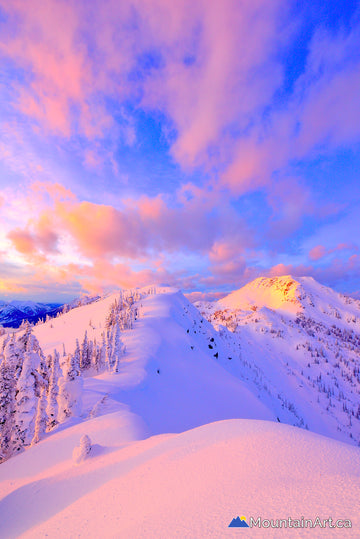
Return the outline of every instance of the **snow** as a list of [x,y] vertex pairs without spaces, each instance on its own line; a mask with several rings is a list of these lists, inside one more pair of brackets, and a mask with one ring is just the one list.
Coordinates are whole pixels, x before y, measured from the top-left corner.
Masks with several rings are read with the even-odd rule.
[[[191,305],[180,292],[173,288],[163,288],[139,301],[140,317],[133,330],[123,331],[122,338],[127,351],[121,363],[120,373],[116,376],[109,374],[86,378],[84,382],[84,414],[86,415],[99,399],[99,395],[108,394],[112,400],[130,406],[133,413],[137,414],[147,427],[144,436],[168,432],[180,432],[216,420],[240,417],[248,418],[275,419],[274,415],[240,379],[223,369],[209,353],[208,343],[210,338],[218,341],[218,334],[200,315],[196,308]],[[34,332],[40,343],[45,355],[57,349],[62,356],[63,344],[67,353],[74,353],[77,337],[81,343],[86,330],[89,339],[95,338],[100,342],[106,316],[111,305],[119,294],[113,294],[100,301],[76,308],[62,316],[35,327]]]
[[260,400],[270,408],[281,421],[303,427],[340,440],[356,444],[360,443],[360,415],[359,411],[360,373],[360,302],[341,295],[321,285],[307,276],[296,280],[290,276],[269,279],[260,278],[217,302],[196,302],[200,311],[219,331],[229,348],[229,354],[233,359],[231,366],[227,360],[220,361],[224,368],[246,381],[248,387],[257,389]]
[[[292,427],[271,422],[251,420],[228,420],[209,424],[177,435],[157,436],[110,450],[103,445],[102,431],[93,430],[91,434],[93,448],[85,461],[76,466],[71,462],[71,448],[58,466],[30,475],[21,455],[3,465],[6,471],[17,461],[17,480],[7,486],[0,510],[3,516],[1,531],[2,537],[102,537],[157,538],[180,537],[234,537],[237,530],[228,529],[229,522],[238,515],[268,518],[316,518],[351,519],[353,528],[349,530],[331,530],[331,535],[346,537],[357,537],[360,523],[360,484],[359,477],[360,453],[359,449]],[[260,530],[253,528],[250,537],[325,537],[329,532],[320,528],[296,530]],[[44,442],[37,447],[30,449],[27,454],[38,450],[37,460],[48,456],[48,448]]]
[[[188,302],[181,292],[173,288],[151,286],[138,290],[134,305],[138,311],[132,328],[120,332],[124,354],[120,357],[118,373],[105,372],[95,377],[93,370],[83,371],[84,378],[76,380],[79,392],[71,392],[80,407],[43,437],[39,442],[0,465],[0,538],[22,537],[234,537],[238,530],[227,527],[236,516],[272,519],[290,517],[352,519],[353,528],[341,531],[341,537],[359,537],[360,513],[360,448],[352,445],[360,435],[360,420],[348,410],[358,402],[357,376],[347,379],[359,363],[356,341],[360,317],[360,305],[306,278],[296,280],[287,276],[273,280],[260,279],[218,302],[198,304],[200,311]],[[87,339],[101,343],[111,305],[120,296],[116,293],[75,308],[34,328],[34,333],[46,357],[57,349],[64,376],[67,368],[66,355],[74,353],[77,339],[81,344],[87,331]],[[250,537],[327,537],[327,532],[340,537],[340,530],[307,529],[261,530],[252,528]],[[320,388],[323,383],[336,390],[331,396],[332,406],[327,410],[329,398]],[[314,354],[322,345],[325,356]],[[313,432],[292,426],[308,426]],[[340,351],[345,357],[334,357]],[[5,336],[0,337],[0,350]]]
[[75,447],[72,455],[73,461],[75,464],[79,464],[87,458],[90,453],[92,448],[91,443],[91,441],[88,435],[85,434],[81,437],[79,446]]
[[255,305],[261,308],[265,306],[269,308],[290,313],[296,313],[301,307],[297,294],[299,284],[289,276],[285,276],[280,278],[259,278],[255,280],[238,290],[221,299],[216,303],[222,308],[242,308],[248,310]]

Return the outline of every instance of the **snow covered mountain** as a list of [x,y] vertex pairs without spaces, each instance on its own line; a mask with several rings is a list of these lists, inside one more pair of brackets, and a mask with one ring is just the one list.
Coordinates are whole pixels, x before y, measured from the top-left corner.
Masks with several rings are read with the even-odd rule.
[[[352,520],[354,528],[360,525],[358,468],[360,451],[356,446],[360,438],[359,381],[360,304],[306,278],[285,277],[274,279],[259,279],[217,302],[191,305],[179,290],[168,287],[152,287],[118,292],[74,308],[35,327],[0,336],[0,452],[8,459],[0,465],[0,514],[5,515],[0,526],[0,537],[70,537],[74,536],[103,537],[218,537],[227,536],[229,522],[239,514],[276,518],[330,516]],[[310,530],[312,537],[323,536],[324,529]],[[252,537],[263,537],[263,530],[252,529]],[[288,489],[289,482],[296,482],[297,489]]]
[[360,302],[321,285],[309,277],[295,279],[289,276],[275,278],[259,278],[217,302],[210,303],[198,302],[197,306],[205,317],[219,330],[219,334],[232,350],[232,356],[237,362],[237,375],[259,389],[262,401],[275,410],[279,420],[299,426],[345,441],[360,442]]
[[32,301],[22,301],[15,300],[6,303],[0,300],[0,325],[4,327],[10,327],[15,328],[19,327],[24,320],[28,320],[29,322],[34,323],[41,319],[45,319],[46,315],[55,316],[59,311],[62,305],[50,303],[52,304],[37,303]]

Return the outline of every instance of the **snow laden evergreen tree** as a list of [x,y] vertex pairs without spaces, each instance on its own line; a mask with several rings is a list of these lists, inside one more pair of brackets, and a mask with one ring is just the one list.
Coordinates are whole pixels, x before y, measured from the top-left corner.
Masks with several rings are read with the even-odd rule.
[[22,323],[22,324],[19,329],[23,330],[23,334],[19,337],[17,342],[19,347],[25,350],[27,346],[29,340],[32,333],[33,328],[31,324],[27,320]]
[[106,347],[105,334],[103,331],[102,336],[102,341],[100,349],[99,362],[99,369],[101,373],[105,368],[106,364]]
[[[18,340],[17,344],[20,351],[20,356],[22,352],[21,369],[17,384],[15,419],[15,427],[17,434],[17,439],[18,449],[31,443],[33,439],[36,427],[36,420],[38,412],[39,400],[43,393],[43,387],[48,388],[48,367],[47,362],[37,339],[32,333],[32,327],[26,327],[25,332]],[[25,345],[25,352],[21,351]],[[46,412],[43,412],[44,417]]]
[[96,340],[95,338],[95,342],[92,340],[88,340],[88,356],[89,367],[90,369],[93,364],[94,360],[93,359],[94,349],[96,346]]
[[13,450],[13,446],[15,427],[14,419],[15,405],[15,386],[14,371],[10,362],[5,357],[0,366],[0,463],[12,456]]
[[121,338],[121,333],[120,328],[119,321],[117,318],[114,341],[113,361],[114,365],[114,372],[117,373],[120,371],[120,362],[123,355],[123,344]]
[[21,446],[30,444],[34,434],[35,420],[39,387],[39,380],[40,376],[37,371],[39,364],[39,356],[28,349],[24,354],[24,358],[21,373],[17,382],[16,404],[15,417],[15,422],[19,435],[19,442]]
[[89,369],[91,365],[91,352],[89,348],[89,343],[87,334],[87,330],[85,333],[83,341],[81,348],[80,359],[80,367],[82,371]]
[[40,395],[37,401],[37,408],[35,422],[34,435],[32,440],[31,445],[38,443],[43,437],[46,431],[46,427],[48,420],[46,409],[46,402],[47,385],[43,382],[41,389]]
[[69,355],[66,363],[64,375],[59,379],[58,418],[59,423],[63,422],[72,415],[78,415],[81,413],[83,380],[82,380],[78,358],[76,353],[73,355]]
[[46,359],[44,355],[37,339],[34,334],[30,333],[28,338],[26,342],[26,352],[33,353],[33,361],[36,366],[36,372],[35,393],[38,398],[40,395],[43,384],[48,385],[48,379],[49,373]]
[[94,344],[93,363],[94,369],[97,373],[101,373],[105,370],[106,362],[106,347],[105,334],[103,333],[101,334],[102,340],[101,344],[100,346],[96,344],[96,340]]
[[11,366],[15,380],[19,378],[21,372],[23,360],[24,345],[18,342],[16,342],[14,333],[7,343],[4,350],[4,357],[8,362]]
[[58,422],[57,418],[58,416],[58,403],[57,401],[59,393],[59,378],[61,374],[60,364],[59,363],[60,357],[58,352],[56,349],[51,357],[50,368],[50,372],[48,394],[48,401],[46,411],[48,419],[47,422],[47,430],[50,430],[55,427]]
[[113,338],[113,326],[111,326],[111,327],[107,329],[106,348],[106,366],[107,370],[111,371],[113,366],[113,342],[112,344]]
[[96,338],[95,338],[93,342],[92,351],[92,363],[93,371],[98,374],[103,372],[105,368],[105,347],[104,350],[104,354],[102,351],[102,346],[101,346],[97,343]]
[[74,353],[74,364],[80,367],[81,359],[81,354],[80,347],[78,339],[76,339],[76,345]]
[[73,453],[73,460],[75,464],[78,464],[87,458],[87,457],[91,451],[92,446],[91,445],[91,440],[88,435],[87,436],[86,434],[81,437],[80,441],[80,445],[74,448]]

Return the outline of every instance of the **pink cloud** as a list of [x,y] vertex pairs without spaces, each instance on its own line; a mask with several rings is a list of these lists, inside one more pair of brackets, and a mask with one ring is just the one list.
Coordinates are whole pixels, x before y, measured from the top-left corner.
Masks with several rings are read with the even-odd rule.
[[[165,41],[167,51],[164,68],[146,81],[143,106],[165,109],[175,124],[179,135],[172,150],[177,160],[185,166],[190,166],[205,158],[206,153],[213,143],[218,144],[225,128],[236,120],[239,128],[244,128],[253,114],[269,99],[281,82],[282,75],[274,55],[275,37],[278,33],[278,19],[281,1],[267,2],[258,0],[250,3],[242,3],[241,8],[232,0],[220,2],[196,2],[181,4],[187,12],[187,24],[174,27],[173,32],[164,34],[160,26],[170,14],[163,10],[164,20],[151,20]],[[187,56],[192,59],[191,64],[185,64],[182,59]],[[179,21],[184,21],[183,13],[177,16]]]
[[[7,34],[1,50],[32,74],[28,83],[19,87],[19,109],[43,126],[67,137],[76,129],[90,138],[100,135],[114,125],[106,109],[101,95],[115,96],[118,100],[141,90],[143,107],[165,111],[177,129],[178,137],[173,146],[173,154],[186,167],[203,158],[211,145],[218,142],[225,128],[236,119],[240,126],[246,127],[250,117],[269,99],[281,82],[282,73],[275,55],[279,42],[279,20],[281,0],[270,2],[262,0],[241,4],[241,9],[235,0],[208,3],[203,0],[196,2],[185,0],[170,4],[163,0],[127,0],[121,3],[109,2],[93,9],[83,2],[60,2],[35,0],[30,11],[26,0],[17,0],[3,6],[16,30]],[[137,65],[138,57],[149,51],[161,51],[163,63],[140,83],[131,82],[127,75]],[[129,124],[126,129],[125,137],[131,145],[135,138],[134,128]],[[129,24],[135,17],[137,24]],[[118,39],[119,28],[123,37]]]
[[326,256],[337,252],[348,251],[358,251],[359,249],[357,245],[353,244],[343,243],[339,243],[336,247],[328,249],[321,245],[316,246],[309,251],[309,258],[314,261],[316,261]]
[[[310,45],[310,54],[304,74],[297,80],[294,93],[287,103],[279,110],[275,110],[270,116],[265,127],[256,121],[250,131],[234,143],[232,154],[227,163],[221,178],[221,184],[230,190],[233,195],[241,195],[247,192],[265,188],[273,192],[272,173],[285,167],[294,159],[303,159],[311,156],[320,146],[322,151],[331,151],[335,148],[358,141],[360,134],[360,106],[358,96],[360,92],[360,61],[357,53],[360,34],[360,26],[355,24],[349,33],[340,32],[336,35],[324,32],[316,33]],[[339,204],[332,208],[328,205],[319,209],[325,217],[328,212],[338,211]]]
[[[59,200],[75,200],[75,196],[70,189],[65,188],[62,184],[58,183],[54,183],[45,181],[35,181],[30,184],[30,188],[32,193],[36,194],[45,195],[44,194],[48,196],[50,201]],[[32,194],[29,198],[31,199]],[[31,202],[31,200],[28,201]]]
[[[220,256],[220,252],[226,250],[227,259],[236,241],[236,251],[240,252],[246,246],[251,245],[251,236],[244,222],[231,207],[225,198],[218,208],[219,199],[208,191],[190,185],[186,186],[186,193],[192,193],[189,199],[182,188],[176,197],[166,200],[164,196],[148,197],[144,195],[136,199],[127,199],[122,201],[122,207],[117,207],[85,201],[78,201],[70,191],[57,184],[50,184],[46,182],[36,182],[30,186],[30,192],[23,197],[23,203],[30,210],[25,217],[25,226],[9,227],[8,236],[16,250],[25,256],[61,254],[62,250],[71,246],[73,252],[92,261],[104,257],[110,261],[115,257],[123,257],[139,261],[150,258],[155,261],[163,254],[182,250],[188,253],[211,253],[211,257]],[[226,240],[230,236],[232,241],[227,245]],[[232,271],[232,269],[224,266],[224,271]],[[223,238],[221,244],[216,238]]]
[[18,229],[14,229],[8,233],[8,238],[10,239],[17,251],[25,255],[31,255],[36,251],[36,247],[35,242],[30,232],[24,230]]
[[309,253],[309,258],[314,261],[316,261],[322,258],[326,255],[327,252],[324,246],[320,245],[318,245],[311,249]]
[[53,231],[46,215],[44,214],[37,223],[33,231],[26,229],[21,229],[19,228],[11,230],[7,235],[17,251],[22,254],[31,256],[42,252],[47,254],[58,252],[57,247],[58,235]]
[[34,119],[44,128],[67,137],[73,132],[73,123],[77,121],[77,127],[80,132],[91,138],[101,133],[111,125],[111,119],[100,102],[90,104],[93,93],[99,88],[100,78],[96,76],[92,62],[89,57],[86,43],[81,38],[81,34],[87,32],[86,23],[87,19],[82,2],[55,2],[51,0],[34,0],[30,10],[28,3],[23,0],[16,0],[10,3],[3,3],[3,9],[10,15],[9,24],[13,23],[15,30],[8,32],[0,50],[26,69],[29,75],[28,83],[18,87],[18,107],[21,112]]
[[15,282],[11,279],[6,279],[0,278],[0,292],[1,294],[6,296],[9,294],[17,294],[26,292],[26,287],[22,286]]
[[360,90],[360,61],[357,53],[360,36],[360,26],[354,24],[350,32],[340,32],[336,35],[320,30],[314,35],[311,45],[306,73],[298,82],[298,86],[303,85],[306,89],[306,97],[303,103],[300,119],[302,128],[299,139],[299,147],[301,152],[308,151],[316,144],[323,143],[326,139],[333,146],[341,145],[358,140],[360,133],[359,121],[360,115],[360,105],[358,97]]

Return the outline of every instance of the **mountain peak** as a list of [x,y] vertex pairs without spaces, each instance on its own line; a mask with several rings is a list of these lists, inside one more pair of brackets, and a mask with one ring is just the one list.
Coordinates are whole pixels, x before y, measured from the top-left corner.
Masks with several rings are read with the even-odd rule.
[[301,283],[290,275],[276,277],[260,277],[249,283],[240,289],[233,292],[218,302],[221,308],[241,309],[246,310],[265,307],[276,310],[282,310],[294,314],[303,308],[300,299],[303,295],[304,290]]

